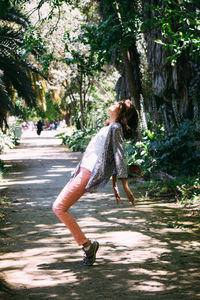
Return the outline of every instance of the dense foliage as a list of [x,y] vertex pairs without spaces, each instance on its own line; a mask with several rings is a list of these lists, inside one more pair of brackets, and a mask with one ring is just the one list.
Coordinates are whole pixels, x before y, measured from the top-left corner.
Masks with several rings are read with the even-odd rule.
[[[155,16],[153,21],[159,26],[160,24],[161,31],[163,36],[163,40],[158,40],[155,42],[160,43],[170,50],[170,54],[169,58],[174,66],[177,61],[178,57],[180,57],[184,51],[188,51],[190,56],[194,57],[199,55],[200,47],[200,42],[198,38],[197,38],[199,22],[198,14],[199,14],[198,8],[199,8],[197,1],[190,1],[186,0],[178,1],[171,0],[169,1],[164,1],[163,6],[156,5],[149,8],[150,10],[154,10],[154,14]],[[143,25],[149,25],[147,20],[147,24]]]
[[182,123],[176,128],[172,131],[168,133],[164,132],[162,126],[159,132],[155,133],[155,132],[149,130],[145,131],[142,141],[136,143],[135,145],[131,143],[128,144],[126,149],[128,162],[129,165],[133,164],[140,165],[144,173],[146,174],[161,170],[171,175],[178,176],[195,175],[200,172],[200,166],[199,162],[200,156],[200,134],[196,127],[195,121],[187,120]]
[[[11,129],[6,133],[0,132],[0,154],[7,149],[13,149],[19,143],[19,139],[15,136],[13,130]],[[4,173],[4,169],[5,170],[3,161],[0,158],[0,177],[2,177]]]
[[[101,83],[101,73],[105,71],[105,63],[114,65],[119,73],[118,78],[114,79],[116,84],[114,98],[133,97],[138,110],[141,114],[141,120],[153,121],[157,125],[163,122],[165,129],[170,130],[186,117],[190,119],[195,119],[199,124],[200,112],[198,101],[198,59],[199,47],[198,28],[199,20],[198,16],[199,6],[196,0],[167,1],[163,0],[114,1],[106,0],[93,1],[89,0],[85,1],[32,1],[1,1],[1,18],[5,19],[8,14],[11,22],[11,10],[19,4],[30,17],[30,21],[21,16],[21,20],[29,29],[22,42],[23,56],[27,59],[30,53],[34,53],[37,62],[46,74],[49,81],[47,85],[36,78],[32,79],[37,91],[42,91],[41,101],[35,102],[44,113],[46,109],[46,94],[50,96],[59,109],[60,116],[67,114],[67,118],[72,117],[76,126],[81,128],[88,127],[88,117],[91,112],[90,107],[95,105],[92,92],[95,86],[94,79]],[[101,97],[101,102],[106,100]],[[29,22],[35,24],[30,26]],[[27,30],[23,29],[23,34]]]
[[[26,43],[24,39],[24,36],[30,25],[28,20],[25,14],[22,14],[20,10],[11,7],[4,15],[0,17],[0,96],[1,94],[0,101],[1,108],[0,115],[0,128],[5,131],[8,128],[7,119],[8,114],[12,114],[17,115],[22,113],[16,103],[17,96],[23,99],[24,103],[29,107],[36,105],[36,98],[37,92],[35,87],[39,76],[39,71],[27,57],[26,53],[31,52],[26,47]],[[38,50],[35,48],[32,54],[35,55]]]

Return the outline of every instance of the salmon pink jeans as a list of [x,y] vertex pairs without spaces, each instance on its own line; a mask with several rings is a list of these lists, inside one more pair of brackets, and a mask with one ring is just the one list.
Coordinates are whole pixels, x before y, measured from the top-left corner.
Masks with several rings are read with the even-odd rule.
[[68,211],[69,208],[86,192],[85,188],[89,180],[91,175],[90,171],[83,167],[81,167],[76,177],[71,179],[66,185],[60,193],[57,198],[53,205],[53,210],[54,212],[61,221],[67,226],[78,245],[82,245],[88,241],[88,240],[84,234],[74,218],[73,217]]

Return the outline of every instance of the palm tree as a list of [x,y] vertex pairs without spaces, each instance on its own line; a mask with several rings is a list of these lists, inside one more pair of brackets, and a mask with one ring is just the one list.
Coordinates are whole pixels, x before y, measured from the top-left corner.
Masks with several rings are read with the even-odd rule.
[[12,8],[7,13],[7,14],[0,18],[0,109],[0,129],[5,130],[8,126],[6,119],[7,119],[8,113],[12,112],[13,113],[16,109],[15,103],[16,93],[17,93],[19,97],[23,98],[27,106],[33,106],[36,102],[36,93],[34,89],[33,80],[33,73],[39,72],[31,66],[28,60],[24,59],[22,47],[25,47],[25,43],[23,37],[24,32],[28,29],[29,24],[27,19],[16,9]]

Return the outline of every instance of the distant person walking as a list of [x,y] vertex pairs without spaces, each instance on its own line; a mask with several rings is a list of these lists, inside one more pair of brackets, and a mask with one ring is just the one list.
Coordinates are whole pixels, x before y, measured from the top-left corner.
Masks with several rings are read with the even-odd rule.
[[43,129],[43,122],[44,121],[40,120],[37,122],[37,134],[40,135]]
[[107,121],[107,126],[103,127],[92,139],[89,144],[80,162],[76,168],[70,180],[66,185],[58,196],[53,205],[53,210],[58,217],[68,228],[79,246],[83,246],[83,250],[85,253],[85,257],[82,262],[86,265],[93,265],[96,259],[96,253],[99,247],[99,243],[96,241],[90,241],[84,234],[76,221],[68,211],[69,208],[86,192],[94,192],[103,187],[109,180],[112,175],[113,188],[117,203],[119,204],[120,197],[117,185],[117,177],[122,180],[123,187],[129,201],[135,206],[135,199],[128,185],[127,177],[128,178],[126,162],[124,150],[124,145],[123,138],[132,138],[135,132],[138,124],[138,115],[134,106],[131,101],[128,99],[116,103],[109,107],[109,118]]

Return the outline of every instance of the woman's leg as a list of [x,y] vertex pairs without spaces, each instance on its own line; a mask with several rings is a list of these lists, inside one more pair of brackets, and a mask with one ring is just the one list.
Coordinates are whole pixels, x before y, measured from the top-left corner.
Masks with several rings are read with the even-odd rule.
[[73,217],[72,216],[68,211],[68,210],[85,192],[85,188],[90,178],[91,174],[91,172],[85,168],[80,168],[80,172],[78,173],[76,177],[69,181],[67,185],[66,185],[58,196],[56,200],[53,205],[53,210],[54,212],[61,221],[67,226],[74,238],[78,244],[78,245],[82,245],[88,242],[88,240]]

